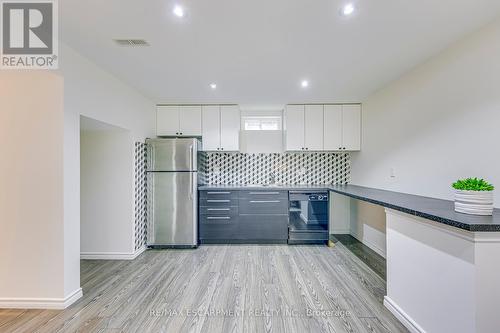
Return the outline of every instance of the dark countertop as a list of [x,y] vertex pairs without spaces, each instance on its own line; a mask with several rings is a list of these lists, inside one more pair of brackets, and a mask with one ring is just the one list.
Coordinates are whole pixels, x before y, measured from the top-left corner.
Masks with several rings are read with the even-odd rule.
[[426,197],[390,191],[351,185],[333,185],[328,188],[334,192],[399,211],[465,230],[476,232],[487,232],[500,231],[500,210],[495,208],[493,216],[477,216],[458,213],[454,211],[454,202],[447,200]]
[[264,186],[242,185],[201,185],[198,190],[267,190],[271,189],[282,190],[328,190],[357,199],[427,219],[440,223],[473,232],[500,232],[500,209],[495,209],[493,216],[475,216],[454,212],[454,202],[447,200],[426,197],[353,185],[325,185],[282,185]]

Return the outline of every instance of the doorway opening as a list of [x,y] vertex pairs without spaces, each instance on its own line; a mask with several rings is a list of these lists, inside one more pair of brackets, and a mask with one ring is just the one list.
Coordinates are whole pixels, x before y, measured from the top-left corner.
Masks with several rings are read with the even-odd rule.
[[81,116],[80,121],[80,250],[82,259],[120,259],[134,253],[134,225],[133,221],[134,199],[134,146],[131,131],[90,118]]

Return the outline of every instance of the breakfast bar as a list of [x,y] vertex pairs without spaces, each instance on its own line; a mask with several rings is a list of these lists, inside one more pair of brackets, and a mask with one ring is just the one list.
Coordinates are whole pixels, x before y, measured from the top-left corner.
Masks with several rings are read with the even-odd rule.
[[492,216],[473,216],[455,212],[452,201],[424,197],[351,185],[330,186],[330,192],[345,196],[351,200],[360,200],[385,207],[386,216],[387,272],[387,294],[384,299],[384,305],[413,332],[497,332],[500,325],[498,310],[500,306],[500,232],[500,211],[496,208]]

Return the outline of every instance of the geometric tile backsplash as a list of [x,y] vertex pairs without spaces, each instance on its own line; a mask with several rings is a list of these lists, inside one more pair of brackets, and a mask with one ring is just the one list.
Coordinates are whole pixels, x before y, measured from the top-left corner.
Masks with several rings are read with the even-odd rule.
[[139,249],[146,244],[146,168],[146,144],[141,142],[135,142],[135,163],[134,167],[135,175],[135,181],[134,185],[135,189],[135,194],[134,198],[135,206],[135,226],[134,230],[135,234],[135,250]]
[[286,184],[346,184],[350,182],[350,153],[344,153],[237,153],[203,152],[199,154],[200,164],[200,178],[203,183],[212,185],[223,184],[269,184],[274,174],[275,183]]

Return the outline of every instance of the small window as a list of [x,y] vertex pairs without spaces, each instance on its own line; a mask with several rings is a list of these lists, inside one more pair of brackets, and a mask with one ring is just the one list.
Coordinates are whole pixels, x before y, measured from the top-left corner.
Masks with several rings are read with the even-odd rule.
[[281,117],[275,116],[248,116],[243,119],[244,126],[244,130],[249,131],[277,131],[281,130]]

